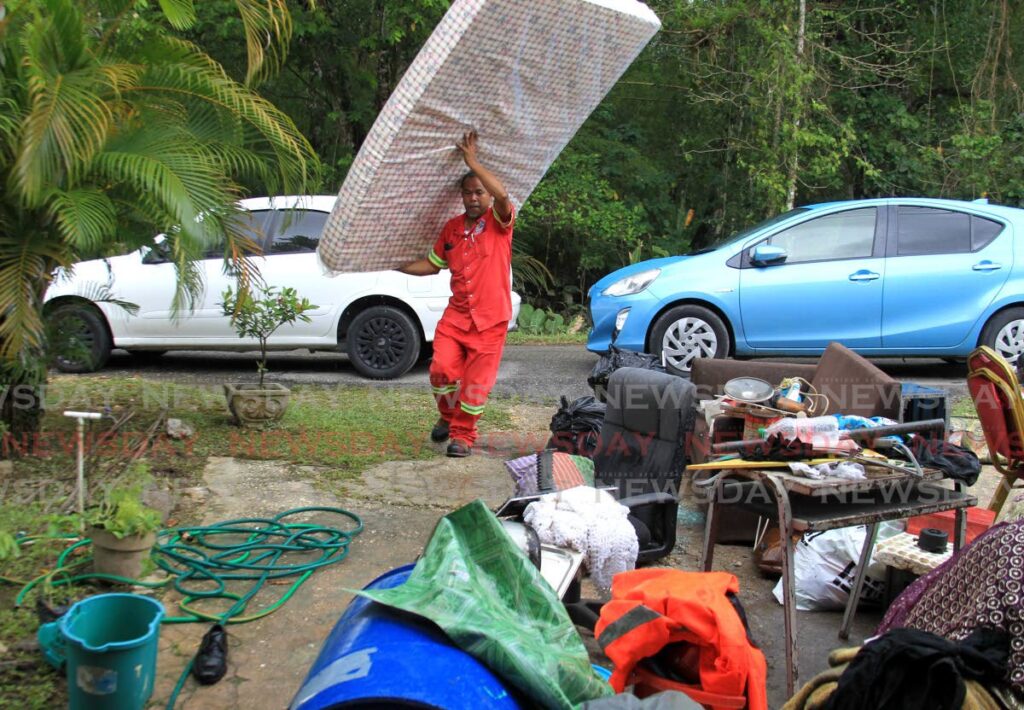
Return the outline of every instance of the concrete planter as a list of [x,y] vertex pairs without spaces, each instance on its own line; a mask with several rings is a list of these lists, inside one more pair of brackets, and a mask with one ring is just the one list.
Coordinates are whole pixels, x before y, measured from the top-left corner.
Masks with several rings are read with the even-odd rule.
[[94,560],[94,570],[98,573],[114,575],[131,579],[137,579],[141,576],[143,562],[148,555],[156,539],[155,533],[151,532],[139,535],[130,535],[119,539],[103,528],[90,527],[87,532],[92,541]]
[[286,410],[290,395],[290,390],[282,385],[275,383],[265,383],[262,388],[257,384],[242,384],[226,383],[224,387],[228,408],[240,424],[256,423],[279,420]]

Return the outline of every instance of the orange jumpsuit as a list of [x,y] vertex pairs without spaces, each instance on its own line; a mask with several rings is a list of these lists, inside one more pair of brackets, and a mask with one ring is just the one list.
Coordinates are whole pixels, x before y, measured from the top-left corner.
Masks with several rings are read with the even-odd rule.
[[435,333],[432,362],[429,370],[432,389],[440,415],[450,426],[450,438],[472,446],[477,438],[476,424],[484,410],[487,398],[496,380],[512,310],[511,303],[511,248],[514,214],[507,223],[502,223],[492,208],[467,228],[464,215],[459,215],[446,223],[428,255],[430,262],[440,268],[450,269],[452,296]]
[[609,682],[620,693],[629,681],[634,666],[642,659],[654,655],[669,643],[686,642],[698,646],[700,683],[703,690],[724,695],[747,696],[749,710],[767,710],[767,667],[763,653],[750,644],[743,622],[727,597],[726,592],[739,593],[739,583],[734,575],[722,572],[687,572],[673,569],[647,568],[618,574],[613,579],[611,600],[603,606],[594,635],[616,667]]

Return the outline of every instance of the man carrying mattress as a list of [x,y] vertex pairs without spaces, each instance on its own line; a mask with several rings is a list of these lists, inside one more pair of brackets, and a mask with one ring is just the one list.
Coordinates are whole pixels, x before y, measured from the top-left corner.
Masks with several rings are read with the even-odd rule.
[[459,181],[465,212],[447,222],[426,258],[401,266],[398,271],[412,275],[431,275],[450,268],[452,296],[435,332],[430,381],[440,415],[429,436],[436,442],[452,439],[446,450],[449,457],[468,457],[477,438],[477,421],[483,413],[488,395],[496,380],[509,322],[512,316],[511,297],[511,245],[515,215],[513,205],[501,181],[479,162],[477,147],[477,133],[469,132],[457,144],[470,171]]

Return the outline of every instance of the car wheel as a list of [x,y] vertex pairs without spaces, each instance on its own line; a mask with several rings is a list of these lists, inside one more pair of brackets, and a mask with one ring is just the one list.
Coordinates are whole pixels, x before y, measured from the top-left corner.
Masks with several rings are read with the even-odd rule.
[[420,354],[420,338],[417,326],[406,313],[394,307],[374,306],[359,313],[352,321],[347,333],[347,354],[354,367],[364,376],[376,379],[391,379],[401,376],[414,366]]
[[1024,351],[1024,308],[1009,308],[999,313],[990,320],[983,329],[980,340],[982,345],[986,345],[994,350],[1011,364],[1015,364]]
[[105,366],[111,351],[111,341],[106,324],[101,314],[92,305],[76,304],[69,304],[56,307],[50,315],[50,320],[55,332],[54,351],[55,349],[54,363],[60,371],[72,373],[82,373],[95,371]]
[[652,353],[662,358],[668,370],[677,374],[689,373],[693,359],[700,357],[721,358],[729,354],[730,342],[728,331],[721,318],[707,308],[691,305],[686,305],[671,309],[658,319],[653,328],[650,340],[650,348]]

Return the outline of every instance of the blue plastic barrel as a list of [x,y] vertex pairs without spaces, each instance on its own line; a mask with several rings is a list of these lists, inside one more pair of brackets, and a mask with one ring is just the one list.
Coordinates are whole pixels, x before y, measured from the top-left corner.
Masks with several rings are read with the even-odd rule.
[[[357,596],[335,625],[290,706],[290,710],[330,710],[339,708],[400,707],[443,708],[447,710],[517,709],[521,706],[498,677],[473,657],[455,646],[437,626],[420,617],[393,609]],[[366,589],[390,589],[405,583],[413,568],[412,564],[391,571],[368,584]]]
[[111,593],[92,596],[76,603],[58,622],[65,654],[70,710],[142,710],[152,693],[157,659],[159,627],[165,610],[160,602],[145,596],[123,593]]

